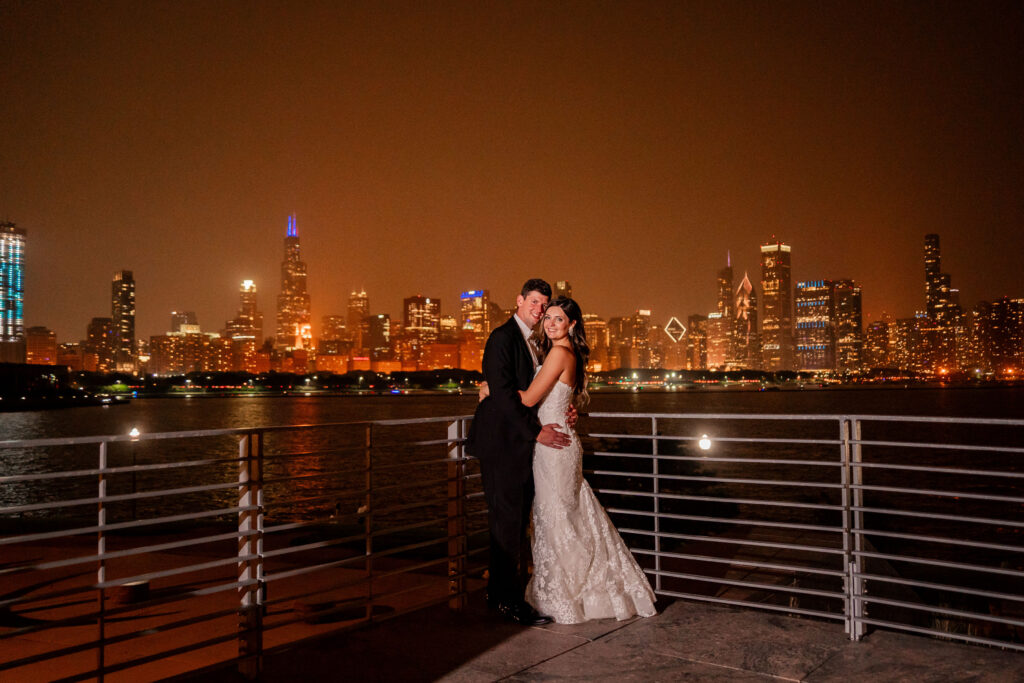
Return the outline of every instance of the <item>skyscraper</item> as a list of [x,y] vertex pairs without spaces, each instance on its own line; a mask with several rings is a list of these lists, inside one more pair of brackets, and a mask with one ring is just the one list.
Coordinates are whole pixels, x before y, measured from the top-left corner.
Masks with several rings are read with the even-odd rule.
[[562,280],[556,282],[553,289],[552,298],[563,297],[572,298],[572,287],[570,282]]
[[239,293],[239,308],[236,317],[227,323],[226,329],[228,337],[235,340],[243,339],[252,341],[255,347],[259,347],[262,341],[263,333],[263,314],[258,310],[257,299],[257,288],[253,280],[245,280],[240,284]]
[[761,245],[762,292],[763,308],[762,327],[762,348],[764,369],[769,371],[790,370],[794,368],[793,305],[791,271],[791,257],[790,246],[779,242]]
[[797,369],[804,371],[814,371],[833,370],[835,365],[835,340],[832,280],[798,281],[796,288],[796,351]]
[[355,349],[360,350],[366,347],[363,338],[363,333],[364,329],[363,324],[364,320],[370,313],[370,308],[367,294],[364,289],[358,292],[353,290],[350,295],[347,310],[347,325],[348,333],[353,343]]
[[111,318],[114,328],[115,335],[113,353],[113,359],[114,369],[120,372],[130,372],[135,370],[135,284],[132,271],[128,270],[121,270],[115,274],[112,283],[111,308]]
[[461,329],[472,331],[477,340],[484,341],[491,332],[489,290],[471,290],[461,293],[460,298]]
[[403,306],[403,325],[405,332],[414,336],[420,345],[435,342],[440,334],[440,299],[425,297],[418,295],[404,299]]
[[25,362],[25,336],[23,315],[24,297],[23,277],[24,263],[24,250],[26,231],[9,222],[1,222],[0,227],[0,362]]
[[311,345],[310,298],[307,289],[307,278],[306,264],[300,259],[300,244],[295,216],[289,216],[284,246],[285,256],[281,266],[281,290],[277,300],[277,328],[275,340],[275,346],[280,349],[294,349],[307,348]]
[[762,359],[758,321],[758,311],[757,296],[746,272],[735,292],[733,309],[734,313],[734,334],[733,338],[734,358],[732,365],[739,368],[754,369],[760,368],[762,364]]
[[857,372],[863,368],[863,333],[861,288],[851,279],[834,281],[832,290],[835,336],[835,369],[840,372]]

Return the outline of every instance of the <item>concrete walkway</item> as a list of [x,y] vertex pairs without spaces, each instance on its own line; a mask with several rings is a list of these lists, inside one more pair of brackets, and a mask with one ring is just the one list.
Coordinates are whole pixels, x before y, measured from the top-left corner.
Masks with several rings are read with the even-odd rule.
[[[475,593],[463,614],[439,606],[266,657],[261,681],[275,681],[585,681],[855,681],[990,681],[995,682],[1024,681],[1024,654],[878,630],[859,642],[848,641],[841,623],[796,618],[768,612],[684,601],[658,605],[661,611],[656,617],[619,622],[608,620],[573,626],[518,627],[498,619],[483,608],[481,594]],[[194,682],[243,680],[234,672],[218,671],[188,678]]]

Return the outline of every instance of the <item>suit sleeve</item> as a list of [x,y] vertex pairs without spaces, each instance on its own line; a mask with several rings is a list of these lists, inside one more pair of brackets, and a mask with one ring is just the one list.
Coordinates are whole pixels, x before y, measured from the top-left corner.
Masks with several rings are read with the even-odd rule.
[[513,428],[527,441],[533,441],[541,430],[538,420],[532,410],[522,404],[518,391],[519,387],[515,371],[515,354],[514,341],[506,334],[491,334],[486,345],[483,360],[483,373],[489,387],[490,399]]

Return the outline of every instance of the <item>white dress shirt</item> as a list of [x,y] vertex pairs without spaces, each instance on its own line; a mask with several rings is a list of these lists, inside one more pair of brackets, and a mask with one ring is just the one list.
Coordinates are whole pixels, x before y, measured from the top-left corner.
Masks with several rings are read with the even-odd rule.
[[517,323],[525,340],[530,353],[534,369],[538,366],[538,360],[532,344],[529,341],[533,331],[525,322],[520,319],[517,313],[513,315],[513,316]]

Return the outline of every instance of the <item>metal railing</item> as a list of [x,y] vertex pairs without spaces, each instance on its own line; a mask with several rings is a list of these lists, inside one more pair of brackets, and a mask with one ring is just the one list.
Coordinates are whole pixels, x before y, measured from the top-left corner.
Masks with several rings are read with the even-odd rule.
[[589,414],[586,473],[652,579],[658,594],[842,621],[851,639],[860,639],[870,625],[1024,651],[1024,420],[1006,420],[877,416],[593,413]]
[[255,678],[265,654],[295,643],[440,603],[460,608],[466,598],[469,562],[480,555],[486,526],[482,501],[465,487],[479,477],[462,452],[466,418],[453,417],[286,427],[0,442],[0,628],[0,678],[31,680],[39,669],[44,680],[99,679],[121,672],[153,679],[236,662],[242,675]]
[[[67,680],[100,679],[120,671],[153,678],[236,662],[243,675],[256,676],[265,653],[437,603],[461,609],[484,568],[486,518],[477,466],[462,450],[469,416],[322,425],[0,442],[0,676],[28,680],[40,661]],[[861,638],[872,625],[1024,651],[1024,502],[1023,421],[869,416],[591,413],[581,420],[587,477],[661,596],[708,601],[841,621],[852,640]]]

